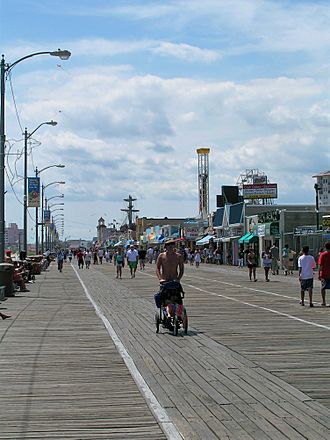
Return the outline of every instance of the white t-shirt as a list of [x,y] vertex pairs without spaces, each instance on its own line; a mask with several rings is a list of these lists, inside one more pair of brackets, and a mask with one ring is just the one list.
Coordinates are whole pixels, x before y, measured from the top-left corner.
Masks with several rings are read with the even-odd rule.
[[298,268],[301,268],[300,278],[303,279],[312,279],[313,277],[313,269],[317,268],[316,267],[316,264],[313,256],[309,255],[303,255],[299,257],[298,262]]
[[126,255],[129,262],[133,262],[137,261],[138,253],[139,252],[135,249],[130,249],[127,251],[127,255]]

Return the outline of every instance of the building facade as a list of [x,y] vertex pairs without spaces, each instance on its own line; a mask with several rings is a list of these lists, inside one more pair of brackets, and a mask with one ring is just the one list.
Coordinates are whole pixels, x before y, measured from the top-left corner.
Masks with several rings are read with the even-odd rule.
[[330,215],[330,170],[324,172],[322,172],[312,177],[317,179],[316,183],[314,187],[316,191],[316,195],[318,199],[319,209],[320,213],[329,213]]
[[23,229],[19,229],[17,224],[15,223],[9,223],[9,224],[5,229],[5,246],[8,247],[14,247],[18,249],[20,249],[21,246],[20,246],[23,241],[23,236],[24,232]]

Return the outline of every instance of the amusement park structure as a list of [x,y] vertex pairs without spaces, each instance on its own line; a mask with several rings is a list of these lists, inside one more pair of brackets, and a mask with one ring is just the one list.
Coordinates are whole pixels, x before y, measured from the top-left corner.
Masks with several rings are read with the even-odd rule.
[[240,192],[244,199],[248,201],[250,204],[263,205],[271,205],[277,197],[277,184],[270,182],[267,175],[263,172],[258,169],[246,169],[244,173],[240,174],[237,182]]
[[209,158],[210,148],[198,148],[196,151],[198,155],[198,181],[199,203],[199,216],[202,220],[207,219],[209,212]]

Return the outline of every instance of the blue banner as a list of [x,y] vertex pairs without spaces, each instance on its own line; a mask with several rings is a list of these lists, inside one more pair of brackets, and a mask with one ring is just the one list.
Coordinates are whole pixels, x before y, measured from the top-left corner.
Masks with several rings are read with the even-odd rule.
[[40,207],[40,178],[38,177],[28,177],[28,207]]
[[50,223],[50,210],[44,210],[44,222],[47,227]]

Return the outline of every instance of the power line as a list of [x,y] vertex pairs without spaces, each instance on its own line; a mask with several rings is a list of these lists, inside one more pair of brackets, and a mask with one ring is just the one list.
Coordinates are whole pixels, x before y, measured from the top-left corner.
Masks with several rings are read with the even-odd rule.
[[12,82],[11,73],[10,70],[8,76],[10,85],[11,93],[15,109],[16,117],[21,130],[22,133],[24,131],[22,127],[22,125],[20,121],[20,118],[17,107],[15,97]]

